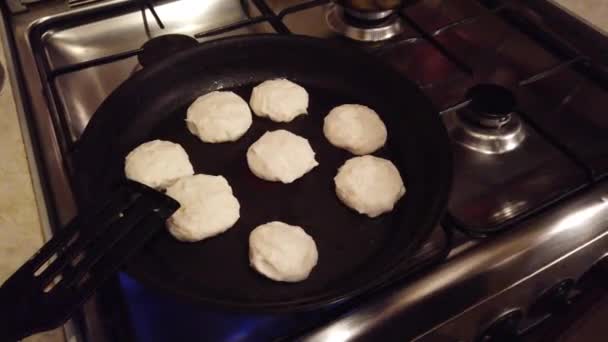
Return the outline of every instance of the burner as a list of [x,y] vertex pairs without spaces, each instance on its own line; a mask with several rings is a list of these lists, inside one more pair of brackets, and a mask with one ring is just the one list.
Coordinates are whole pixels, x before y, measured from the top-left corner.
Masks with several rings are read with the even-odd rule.
[[481,84],[473,87],[466,93],[471,102],[468,107],[454,115],[452,128],[450,130],[450,134],[455,141],[466,147],[476,151],[488,154],[498,154],[510,151],[518,147],[523,141],[525,137],[525,131],[519,116],[514,112],[516,103],[514,95],[507,89],[493,84]]
[[177,53],[188,49],[197,46],[198,43],[196,39],[186,35],[178,34],[169,34],[156,37],[149,40],[142,46],[143,51],[138,56],[138,60],[142,67],[146,67],[154,64],[164,59]]
[[392,15],[396,11],[391,9],[387,10],[377,11],[368,11],[364,12],[352,9],[347,8],[343,8],[346,17],[350,16],[350,17],[365,21],[380,21],[387,18]]
[[362,12],[350,9],[346,9],[336,4],[332,4],[328,6],[326,17],[328,24],[332,30],[353,40],[371,42],[385,40],[393,37],[403,32],[403,25],[401,20],[394,10],[389,10],[374,12]]
[[481,84],[473,87],[467,91],[466,97],[472,101],[469,106],[470,112],[477,114],[474,116],[480,120],[480,124],[495,128],[500,128],[509,121],[514,110],[516,103],[514,95],[507,88],[494,84]]

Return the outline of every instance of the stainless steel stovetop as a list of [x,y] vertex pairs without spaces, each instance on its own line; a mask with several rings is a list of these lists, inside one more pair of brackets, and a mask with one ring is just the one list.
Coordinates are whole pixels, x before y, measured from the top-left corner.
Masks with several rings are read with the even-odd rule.
[[[10,46],[11,77],[18,90],[17,102],[32,134],[34,150],[51,225],[58,228],[77,212],[71,185],[71,151],[96,108],[115,87],[141,68],[137,57],[145,41],[171,33],[190,35],[202,42],[224,36],[255,33],[300,34],[332,39],[345,39],[379,56],[419,85],[440,110],[453,141],[455,172],[448,213],[430,240],[411,263],[403,266],[403,277],[389,288],[327,312],[282,317],[225,313],[178,302],[141,285],[123,273],[86,305],[81,316],[68,326],[69,336],[93,341],[135,339],[144,341],[195,338],[239,340],[301,337],[306,340],[402,339],[465,341],[478,339],[504,313],[517,317],[517,330],[523,333],[550,316],[549,310],[528,310],[543,292],[565,279],[576,280],[608,251],[608,183],[603,180],[608,171],[608,64],[603,64],[608,50],[608,39],[546,1],[456,0],[425,0],[368,26],[326,0],[180,0],[150,1],[114,0],[78,3],[79,7],[70,7],[67,1],[48,1],[31,3],[25,12],[12,1],[2,9],[6,24],[3,31]],[[476,109],[469,89],[480,83],[496,84],[510,90],[518,102],[498,118]]]

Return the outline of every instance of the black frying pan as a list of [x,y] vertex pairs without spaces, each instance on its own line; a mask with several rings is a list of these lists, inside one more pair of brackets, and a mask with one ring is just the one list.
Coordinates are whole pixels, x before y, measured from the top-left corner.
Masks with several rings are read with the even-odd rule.
[[[84,203],[92,203],[123,177],[124,157],[131,150],[143,142],[158,138],[180,143],[188,153],[197,173],[220,174],[227,178],[241,204],[241,217],[235,226],[222,235],[196,243],[181,243],[164,231],[152,238],[128,264],[127,272],[142,282],[200,302],[214,303],[233,308],[278,311],[294,311],[315,308],[340,301],[385,284],[398,264],[410,256],[428,237],[445,207],[451,176],[451,161],[447,135],[432,104],[415,85],[371,55],[342,43],[298,36],[259,35],[227,38],[206,43],[140,71],[114,91],[95,113],[75,151],[74,163],[79,199]],[[322,132],[323,118],[333,107],[345,103],[360,103],[375,109],[386,123],[389,137],[387,145],[374,154],[394,161],[406,182],[407,192],[394,211],[374,219],[358,214],[344,206],[335,195],[333,179],[339,166],[353,155],[329,145]],[[310,95],[309,114],[284,125],[256,117],[250,130],[236,143],[206,144],[188,132],[184,121],[187,107],[200,95],[219,89],[233,90],[248,101],[252,87],[262,81],[285,76],[305,87]],[[320,261],[307,280],[293,284],[274,282],[256,273],[248,263],[248,235],[256,226],[274,220],[302,226],[316,240]],[[300,179],[289,185],[264,181],[254,176],[248,169],[245,156],[247,148],[266,131],[283,128],[307,138],[316,152],[320,165]]]

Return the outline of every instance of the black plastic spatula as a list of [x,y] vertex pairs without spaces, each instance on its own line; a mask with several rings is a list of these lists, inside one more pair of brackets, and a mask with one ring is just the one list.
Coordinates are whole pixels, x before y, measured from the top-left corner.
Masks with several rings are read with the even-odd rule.
[[165,220],[179,208],[179,204],[168,196],[138,183],[127,181],[99,206],[78,216],[60,231],[0,287],[0,341],[13,341],[33,334],[60,326],[94,293],[96,289],[151,237],[164,226]]

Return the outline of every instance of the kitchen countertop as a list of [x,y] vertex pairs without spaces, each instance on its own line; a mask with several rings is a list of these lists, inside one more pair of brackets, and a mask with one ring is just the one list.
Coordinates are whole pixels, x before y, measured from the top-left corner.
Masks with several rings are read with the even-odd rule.
[[[0,154],[2,158],[0,165],[0,284],[34,253],[44,242],[41,222],[36,202],[36,198],[30,173],[30,169],[26,155],[26,150],[9,80],[7,78],[0,92]],[[604,33],[608,35],[608,3],[604,0],[551,0],[567,10],[583,18]],[[51,332],[37,335],[24,340],[30,342],[57,342],[65,340],[60,329]],[[0,49],[0,62],[5,66],[5,57],[1,44]]]
[[608,35],[608,2],[604,0],[550,0],[559,5],[567,11],[569,11],[600,31]]
[[[0,92],[0,146],[0,156],[2,160],[0,164],[0,283],[2,283],[43,244],[43,236],[41,222],[37,206],[28,162],[25,151],[25,147],[22,135],[8,75]],[[62,330],[56,330],[51,332],[40,334],[24,340],[30,342],[55,342],[64,341]],[[0,62],[4,69],[6,62],[2,44],[0,48]]]

